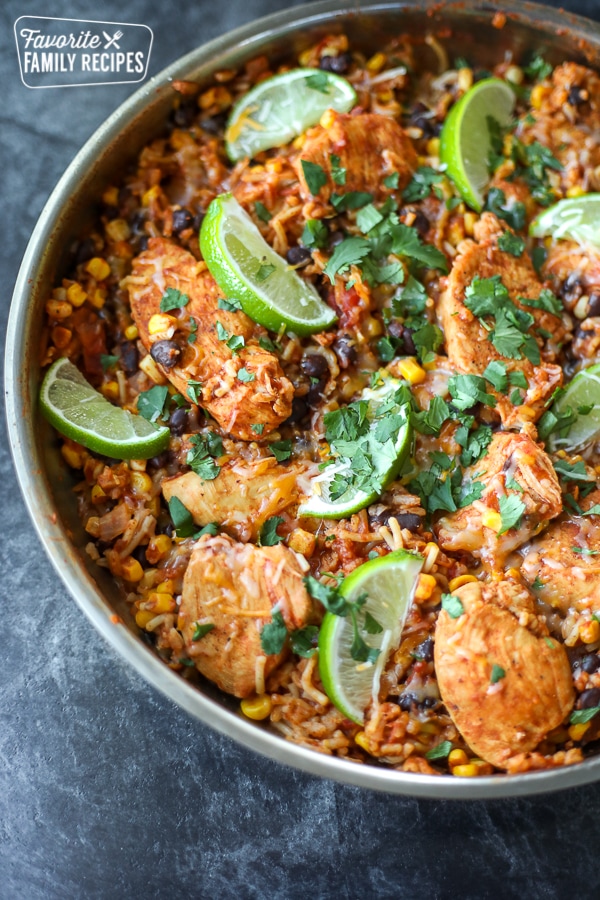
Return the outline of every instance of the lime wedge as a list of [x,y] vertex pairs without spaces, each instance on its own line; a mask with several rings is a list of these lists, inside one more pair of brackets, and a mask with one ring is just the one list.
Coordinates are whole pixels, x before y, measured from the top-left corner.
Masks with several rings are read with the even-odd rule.
[[146,459],[161,453],[168,445],[170,437],[170,428],[156,426],[142,417],[113,405],[94,389],[89,384],[77,368],[66,358],[59,358],[45,374],[40,393],[40,403],[43,414],[59,432],[93,451],[115,459]]
[[600,193],[592,193],[578,197],[561,200],[544,211],[531,223],[529,231],[533,237],[541,238],[551,236],[556,239],[568,239],[600,247]]
[[201,226],[200,245],[204,259],[213,277],[226,296],[238,299],[245,313],[256,322],[275,332],[284,327],[301,336],[324,330],[336,320],[335,312],[322,301],[315,288],[296,273],[266,242],[249,216],[230,193],[218,195],[211,203]]
[[[556,450],[563,449],[569,453],[579,450],[600,438],[600,364],[596,364],[578,373],[550,408],[550,411],[558,415],[567,413],[570,407],[575,414],[584,409],[586,414],[579,413],[576,420],[568,429],[567,433],[563,434],[559,431],[549,436],[548,443],[550,450]],[[591,410],[587,411],[590,406]]]
[[[360,400],[369,402],[365,420],[369,423],[369,430],[349,447],[347,441],[338,441],[330,443],[333,462],[325,467],[321,473],[312,479],[313,494],[299,507],[298,516],[317,517],[327,519],[339,519],[347,517],[375,501],[397,476],[412,444],[412,430],[409,423],[407,404],[395,400],[395,394],[402,385],[400,381],[386,375],[380,388],[364,390]],[[370,463],[374,469],[367,477],[368,487],[361,487],[356,475],[368,468]],[[391,417],[397,417],[398,428],[386,434],[386,425],[394,421]],[[342,486],[349,481],[351,486],[338,496]],[[366,463],[358,462],[366,457]]]
[[318,123],[323,113],[330,108],[342,113],[348,112],[356,103],[356,93],[348,81],[337,75],[317,69],[299,68],[264,80],[244,95],[232,109],[225,135],[227,153],[233,162],[249,157],[253,157],[259,152],[288,143],[311,126]]
[[[358,724],[363,724],[365,712],[371,700],[377,703],[381,676],[391,652],[399,645],[402,632],[412,601],[423,562],[422,556],[399,550],[359,566],[343,583],[340,592],[348,601],[355,601],[366,592],[367,599],[356,615],[360,635],[369,647],[381,651],[374,662],[357,662],[352,656],[351,649],[355,638],[352,615],[341,616],[326,612],[319,634],[319,670],[325,691],[336,707],[347,717]],[[368,633],[364,623],[367,612],[382,629],[377,633]]]
[[484,203],[484,192],[489,180],[488,159],[493,146],[487,117],[494,118],[503,130],[509,127],[515,102],[515,94],[506,82],[497,78],[488,78],[477,83],[453,106],[444,123],[440,137],[440,159],[446,166],[446,173],[454,183],[464,201],[476,211],[481,211]]

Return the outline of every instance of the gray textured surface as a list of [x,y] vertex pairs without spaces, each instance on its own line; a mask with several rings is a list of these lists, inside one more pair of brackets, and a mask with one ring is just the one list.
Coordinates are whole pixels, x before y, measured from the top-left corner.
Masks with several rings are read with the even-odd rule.
[[[0,898],[233,897],[247,898],[353,897],[512,898],[598,897],[600,889],[597,854],[600,833],[600,785],[535,799],[466,805],[423,802],[375,794],[318,780],[258,757],[194,721],[155,693],[105,646],[61,586],[39,546],[15,485],[2,421],[0,461],[5,487],[3,539],[0,543],[3,620],[0,643]],[[131,90],[130,86],[30,92],[20,84],[11,26],[18,16],[43,12],[10,0],[0,9],[0,64],[3,104],[0,114],[0,162],[3,175],[2,326],[4,330],[10,292],[27,238],[50,190],[80,145]],[[211,37],[262,14],[293,5],[282,0],[198,0],[173,17],[167,5],[140,1],[95,3],[56,1],[42,14],[79,18],[124,19],[152,26],[155,36],[151,73]],[[598,1],[563,3],[571,10],[600,15]]]

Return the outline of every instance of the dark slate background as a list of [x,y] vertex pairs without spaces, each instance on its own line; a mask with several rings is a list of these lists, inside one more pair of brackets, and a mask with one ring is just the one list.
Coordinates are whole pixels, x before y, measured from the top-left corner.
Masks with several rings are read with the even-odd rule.
[[[105,645],[61,586],[33,532],[17,489],[2,422],[3,537],[0,542],[2,626],[0,630],[0,900],[39,900],[43,898],[300,898],[307,894],[321,898],[558,898],[599,896],[600,785],[543,797],[469,804],[422,801],[378,794],[321,780],[266,760],[209,730],[157,694]],[[143,0],[25,4],[20,0],[4,0],[0,10],[0,66],[3,100],[0,112],[0,169],[2,173],[1,310],[3,331],[13,283],[29,234],[51,189],[79,147],[112,110],[135,89],[127,86],[29,91],[20,82],[12,25],[21,14],[136,22],[151,26],[155,36],[150,75],[202,42],[263,14],[295,5],[284,0],[199,0],[179,6]],[[568,10],[600,17],[599,0],[562,3]]]

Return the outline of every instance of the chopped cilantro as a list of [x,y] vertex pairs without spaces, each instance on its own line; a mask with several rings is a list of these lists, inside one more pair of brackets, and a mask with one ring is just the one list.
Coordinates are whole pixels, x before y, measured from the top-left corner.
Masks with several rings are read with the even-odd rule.
[[366,234],[382,221],[384,217],[382,215],[371,202],[365,206],[357,213],[356,222],[358,227],[363,234]]
[[340,157],[334,154],[330,154],[331,173],[331,177],[334,183],[340,186],[345,185],[346,181],[346,169],[340,166]]
[[555,646],[548,636],[546,636],[545,635],[544,640],[546,644],[550,649],[554,649],[556,647]]
[[444,254],[432,245],[426,244],[422,241],[417,230],[402,223],[390,225],[390,232],[392,240],[391,251],[398,255],[409,257],[424,266],[447,273],[447,263]]
[[600,712],[600,706],[595,706],[573,711],[569,720],[570,724],[583,724],[588,722]]
[[336,246],[333,253],[324,270],[324,274],[328,276],[332,284],[334,284],[336,274],[341,274],[347,270],[351,265],[359,265],[365,257],[369,254],[371,247],[369,242],[365,238],[355,237],[349,237]]
[[573,552],[580,554],[584,556],[592,556],[599,555],[600,551],[596,550],[591,550],[587,548],[580,548],[576,546],[572,546],[571,548]]
[[393,172],[389,175],[383,179],[383,185],[388,188],[393,190],[398,188],[399,184],[399,172]]
[[549,289],[543,288],[537,299],[531,299],[523,297],[519,297],[519,301],[524,305],[534,308],[540,309],[550,313],[556,316],[561,316],[563,309],[562,304],[554,294]]
[[169,398],[168,387],[157,385],[148,390],[139,394],[137,400],[137,408],[140,415],[151,422],[155,422],[160,418],[166,417],[169,404]]
[[289,440],[283,440],[271,443],[269,447],[278,462],[281,462],[289,459],[292,454],[292,442]]
[[276,269],[276,266],[272,264],[261,264],[255,273],[255,278],[257,282],[261,283],[267,280],[273,273]]
[[322,249],[326,247],[329,239],[329,232],[326,226],[322,220],[314,219],[307,219],[300,241],[308,250],[313,248]]
[[497,664],[493,664],[490,676],[490,683],[495,684],[506,677],[506,671],[501,666]]
[[512,146],[512,152],[513,160],[518,164],[514,174],[522,177],[529,187],[533,198],[546,207],[555,200],[555,195],[550,186],[547,170],[550,169],[556,171],[562,170],[562,165],[551,152],[548,148],[537,141],[527,145],[513,137]]
[[524,493],[524,489],[519,482],[516,481],[513,476],[507,476],[505,482],[505,484],[508,489],[516,491],[520,493]]
[[316,69],[313,74],[306,77],[305,82],[308,87],[321,93],[328,94],[330,85],[329,82],[329,78],[326,72],[321,70]]
[[307,625],[290,633],[290,643],[292,652],[304,658],[309,658],[315,655],[317,648],[315,641],[319,630],[317,625]]
[[332,193],[330,200],[337,212],[341,212],[349,210],[353,210],[362,208],[373,200],[373,196],[371,193],[356,191],[353,191],[342,194]]
[[491,115],[487,115],[486,120],[490,142],[490,150],[487,161],[489,173],[493,174],[495,171],[504,161],[503,149],[504,145],[504,130],[496,118]]
[[496,404],[496,400],[494,396],[486,392],[486,388],[485,379],[481,376],[469,374],[470,375],[457,375],[449,377],[448,388],[454,404],[459,410],[465,410],[475,405],[480,402],[493,408]]
[[207,623],[201,624],[197,621],[194,625],[194,631],[192,635],[192,642],[197,642],[216,627],[214,623]]
[[200,395],[202,388],[201,382],[194,380],[189,380],[187,383],[187,393],[189,397],[193,403],[198,404]]
[[538,434],[541,440],[546,441],[549,436],[554,433],[566,433],[577,418],[577,415],[570,406],[564,413],[557,412],[551,408],[544,412],[538,421],[537,426]]
[[216,321],[216,328],[217,336],[219,341],[224,342],[228,340],[230,335],[228,331],[224,327],[220,321]]
[[190,299],[187,295],[174,288],[167,288],[160,301],[160,311],[165,312],[186,306],[189,303]]
[[587,473],[585,464],[582,459],[575,463],[570,463],[564,459],[557,459],[554,463],[554,468],[558,476],[565,481],[581,481],[586,482],[594,480]]
[[271,352],[277,352],[281,350],[280,346],[269,338],[264,336],[259,338],[259,346],[264,350]]
[[430,362],[434,357],[436,352],[442,345],[444,341],[444,337],[440,328],[436,325],[426,322],[412,332],[412,339],[416,349],[419,360],[423,363]]
[[196,529],[196,527],[191,513],[179,499],[178,497],[174,496],[168,502],[169,510],[173,524],[178,537],[184,538],[192,536]]
[[498,188],[491,188],[488,194],[486,204],[486,209],[492,212],[500,218],[506,221],[514,231],[519,231],[524,228],[526,217],[525,205],[521,202],[511,200],[507,201],[504,191]]
[[494,388],[498,393],[505,393],[508,386],[508,379],[506,367],[506,363],[496,360],[492,360],[483,372],[483,376]]
[[544,60],[542,56],[536,55],[524,69],[525,74],[531,79],[537,81],[541,81],[547,78],[552,73],[553,69],[552,65]]
[[285,540],[277,532],[277,527],[284,522],[284,519],[278,516],[273,516],[266,520],[260,531],[259,538],[259,544],[262,546],[273,546]]
[[121,357],[115,355],[101,354],[100,357],[100,361],[102,369],[106,372],[109,369],[118,363]]
[[376,344],[377,353],[381,361],[386,364],[392,361],[395,355],[396,349],[395,345],[392,342],[393,339],[384,336],[379,339]]
[[315,599],[322,603],[326,610],[335,615],[344,616],[348,614],[349,603],[341,594],[339,589],[341,585],[336,587],[324,584],[316,579],[312,576],[308,575],[303,580],[308,593]]
[[260,201],[256,201],[254,205],[257,216],[265,223],[269,223],[272,217],[271,213],[269,211]]
[[508,496],[500,496],[498,501],[501,520],[501,527],[497,535],[503,535],[511,529],[520,527],[521,520],[526,508],[525,504],[515,494]]
[[422,314],[425,310],[426,306],[427,294],[424,285],[411,275],[410,275],[400,293],[395,296],[392,300],[392,310],[394,315],[402,317],[416,316]]
[[539,276],[541,272],[542,267],[547,257],[548,253],[547,249],[543,246],[534,247],[531,253],[531,257],[534,268]]
[[264,430],[264,423],[260,423],[262,424],[255,424],[251,425],[251,429],[254,433],[261,436]]
[[241,302],[236,298],[219,298],[218,303],[218,308],[224,310],[234,312],[242,309]]
[[432,186],[442,181],[444,177],[443,173],[437,171],[433,168],[429,166],[419,166],[408,185],[402,194],[404,201],[411,203],[424,199],[430,194]]
[[462,201],[460,197],[448,197],[445,202],[445,207],[450,211],[454,210],[458,206],[460,205]]
[[498,239],[498,247],[503,251],[517,258],[521,256],[525,248],[525,241],[517,235],[509,231],[505,231]]
[[491,442],[493,435],[491,427],[486,425],[480,425],[473,431],[467,430],[465,441],[458,441],[458,431],[455,438],[463,450],[459,458],[461,465],[465,467],[477,462],[481,457]]
[[596,515],[596,516],[600,515],[600,504],[595,504],[587,510],[583,512],[583,516]]
[[255,374],[248,371],[245,367],[241,367],[237,373],[237,379],[242,382],[251,382],[255,380]]
[[278,610],[272,614],[272,621],[264,625],[260,633],[261,647],[265,654],[270,655],[276,655],[281,652],[285,643],[288,633],[281,612]]
[[518,389],[514,389],[510,394],[510,402],[515,406],[519,406],[523,404],[523,397],[521,393]]
[[187,340],[188,343],[192,344],[195,340],[198,328],[198,324],[194,317],[189,317],[189,332]]
[[212,432],[205,434],[197,434],[190,437],[190,442],[192,446],[187,455],[186,462],[192,469],[197,474],[204,480],[213,480],[218,476],[220,469],[219,465],[214,461],[214,457],[219,457],[223,455],[223,448],[220,436]]
[[527,379],[524,373],[520,369],[516,369],[511,371],[508,376],[510,385],[522,388],[522,389],[527,390],[529,386]]
[[443,424],[450,416],[450,410],[445,400],[439,396],[434,396],[427,410],[423,411],[415,411],[411,412],[411,423],[418,432],[424,434],[438,434]]
[[318,196],[320,189],[327,184],[327,175],[321,166],[315,163],[302,159],[301,164],[304,176],[309,190],[312,196]]
[[441,742],[425,753],[425,758],[429,760],[443,759],[447,758],[453,747],[452,742],[447,740]]
[[464,614],[464,608],[460,599],[452,594],[442,594],[441,601],[442,607],[453,620]]
[[195,539],[207,534],[213,536],[217,535],[219,531],[219,527],[217,523],[213,522],[203,527],[197,532],[193,535]]
[[367,611],[365,612],[364,625],[365,631],[370,634],[377,634],[382,632],[383,628],[379,622]]
[[545,585],[537,575],[534,581],[531,585],[532,590],[541,590]]

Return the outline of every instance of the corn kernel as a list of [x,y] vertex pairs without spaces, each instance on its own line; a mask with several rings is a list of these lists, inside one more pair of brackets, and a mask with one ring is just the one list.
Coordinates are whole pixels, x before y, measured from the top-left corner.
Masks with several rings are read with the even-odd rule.
[[97,503],[101,502],[105,499],[107,495],[100,486],[96,484],[92,489],[91,494],[91,499],[93,503]]
[[140,628],[145,629],[146,625],[156,616],[155,612],[148,610],[141,610],[136,613],[135,618],[136,623]]
[[587,731],[590,727],[591,723],[589,721],[585,723],[579,723],[572,725],[568,728],[568,734],[570,739],[575,741],[579,741]]
[[156,593],[163,593],[174,594],[174,584],[172,579],[167,579],[164,581],[159,583],[156,588]]
[[580,624],[578,630],[580,639],[586,644],[592,644],[596,642],[600,639],[600,624],[595,618]]
[[177,324],[177,320],[175,317],[161,313],[151,315],[148,325],[148,332],[152,335],[167,331],[172,327],[173,327]]
[[459,765],[452,768],[452,775],[460,777],[474,777],[480,774],[479,768],[476,764],[470,763],[469,764]]
[[453,579],[449,581],[448,587],[450,594],[456,590],[464,584],[476,582],[477,578],[473,575],[466,574],[464,575],[458,576]]
[[354,739],[356,744],[360,747],[367,752],[370,752],[370,743],[365,731],[361,731],[356,734]]
[[519,85],[523,82],[524,77],[524,73],[520,66],[512,65],[507,68],[505,75],[506,80],[512,84]]
[[158,200],[160,193],[160,188],[157,184],[143,193],[142,198],[142,206],[146,207],[150,206],[153,201]]
[[548,88],[541,84],[537,84],[532,90],[530,100],[531,106],[535,109],[540,109],[543,101],[548,92]]
[[154,537],[150,543],[151,543],[158,553],[159,552],[162,557],[168,553],[172,546],[172,542],[170,537],[166,534],[161,534]]
[[439,156],[440,146],[440,139],[436,137],[428,140],[426,147],[427,153],[431,156]]
[[137,560],[132,557],[128,557],[122,563],[121,570],[121,574],[124,579],[131,582],[136,582],[140,581],[144,573],[141,565]]
[[157,570],[153,568],[145,570],[145,571],[141,580],[139,584],[139,589],[146,591],[152,588],[155,583],[157,575]]
[[102,309],[105,303],[106,297],[106,292],[104,289],[96,287],[88,299],[90,304],[97,309]]
[[377,52],[367,61],[366,65],[367,69],[371,74],[375,74],[381,71],[386,62],[386,55],[381,52]]
[[141,472],[145,472],[147,465],[147,460],[143,459],[135,460],[137,459],[130,459],[129,462],[129,467],[132,471]]
[[48,315],[52,318],[60,320],[64,319],[71,315],[73,309],[71,303],[66,301],[58,301],[54,299],[47,301],[45,309]]
[[296,528],[291,533],[288,538],[287,544],[291,549],[308,557],[312,556],[316,543],[316,537],[315,535],[300,528]]
[[52,331],[52,340],[54,345],[59,349],[65,349],[68,345],[72,337],[72,332],[71,330],[60,325],[56,325]]
[[462,68],[458,70],[457,79],[457,83],[460,90],[465,93],[473,86],[473,71],[469,68]]
[[118,206],[119,189],[115,186],[110,186],[103,192],[102,197],[102,202],[109,206]]
[[73,305],[71,306],[79,307],[84,303],[88,295],[78,282],[74,282],[67,289],[66,294],[67,300]]
[[121,218],[117,218],[107,223],[105,229],[106,233],[111,240],[116,242],[129,239],[130,233],[130,228],[127,222]]
[[165,378],[157,367],[152,357],[149,354],[140,360],[139,365],[140,369],[156,384],[164,384],[166,380]]
[[499,532],[502,526],[502,519],[500,513],[493,510],[487,510],[482,516],[482,525],[495,531]]
[[150,594],[148,601],[154,614],[155,615],[172,612],[176,609],[176,604],[173,595],[169,593],[159,593],[158,591]]
[[426,372],[417,362],[414,357],[406,357],[398,362],[397,367],[403,378],[411,384],[419,384],[426,380]]
[[377,337],[382,334],[383,330],[381,322],[373,316],[367,316],[364,321],[363,328],[363,332],[367,338]]
[[114,401],[118,400],[120,393],[119,384],[115,381],[109,381],[101,386],[100,390],[103,396],[109,400]]
[[85,451],[81,448],[73,446],[69,444],[64,444],[61,449],[62,456],[68,465],[72,468],[78,469],[83,467],[85,460]]
[[566,198],[576,198],[581,196],[586,193],[584,189],[580,186],[573,186],[568,188],[566,192]]
[[335,120],[335,113],[331,109],[327,109],[322,115],[320,121],[321,126],[326,129],[331,128]]
[[469,761],[468,757],[464,750],[460,749],[453,749],[449,754],[448,759],[448,763],[451,768],[455,766],[462,765],[466,765]]
[[146,502],[146,507],[150,512],[153,515],[158,518],[160,511],[160,496],[155,496],[150,500]]
[[152,489],[153,483],[149,475],[143,472],[137,472],[135,471],[131,473],[130,481],[133,492],[136,497],[147,493]]
[[271,712],[272,704],[270,696],[266,694],[262,694],[242,700],[240,706],[242,713],[247,717],[254,720],[262,720],[267,718]]
[[106,280],[110,274],[111,270],[107,261],[100,257],[94,257],[86,264],[85,269],[92,277],[98,281]]
[[432,575],[426,574],[420,574],[415,593],[415,599],[416,601],[428,599],[430,598],[437,584],[436,578]]
[[137,326],[133,324],[124,329],[124,334],[125,338],[130,341],[136,340],[139,336],[139,332]]
[[473,236],[474,232],[474,227],[477,220],[477,216],[472,212],[468,212],[464,214],[463,224],[465,232],[468,236]]

